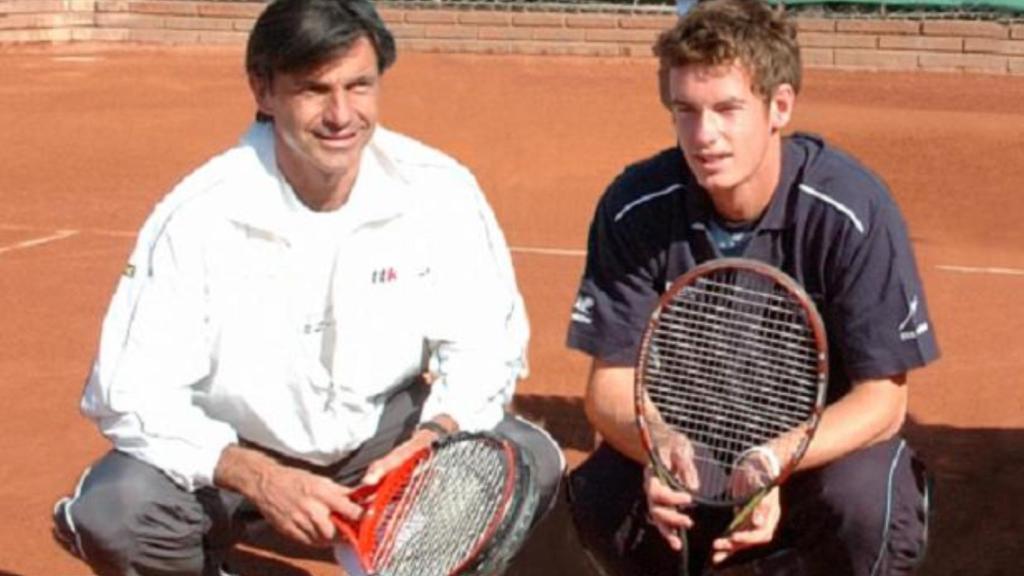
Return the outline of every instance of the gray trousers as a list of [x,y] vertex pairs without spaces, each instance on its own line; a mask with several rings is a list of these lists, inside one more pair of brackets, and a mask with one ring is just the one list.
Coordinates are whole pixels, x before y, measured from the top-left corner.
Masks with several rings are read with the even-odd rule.
[[[119,575],[217,575],[227,550],[245,536],[246,528],[262,519],[256,507],[239,494],[224,489],[206,488],[193,492],[184,491],[156,468],[115,450],[108,453],[86,471],[73,498],[59,506],[55,528],[74,541],[83,559],[98,576]],[[418,420],[422,396],[414,388],[396,394],[389,401],[375,436],[343,460],[333,465],[322,467],[283,458],[287,464],[301,467],[348,485],[354,484],[372,461],[382,456],[410,436]],[[561,451],[553,439],[539,427],[512,415],[507,415],[494,431],[515,442],[533,457],[540,494],[536,523],[554,503],[565,465]]]

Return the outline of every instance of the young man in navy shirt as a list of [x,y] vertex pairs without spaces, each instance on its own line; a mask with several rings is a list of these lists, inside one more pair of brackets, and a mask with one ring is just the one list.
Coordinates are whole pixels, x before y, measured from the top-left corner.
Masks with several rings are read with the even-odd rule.
[[[591,227],[586,267],[573,311],[567,344],[593,357],[585,401],[586,414],[604,442],[570,477],[573,517],[586,544],[607,567],[621,574],[674,574],[682,545],[677,531],[688,529],[692,567],[709,560],[716,566],[743,566],[757,574],[897,575],[910,573],[924,555],[927,509],[922,469],[900,433],[906,414],[908,373],[938,358],[938,351],[904,221],[883,182],[852,158],[809,134],[781,135],[793,113],[802,75],[794,25],[759,0],[709,0],[699,4],[656,41],[663,100],[672,113],[679,145],[627,168],[601,198]],[[679,275],[705,260],[736,255],[772,264],[795,278],[814,299],[827,325],[831,358],[828,404],[816,434],[795,475],[760,503],[749,521],[733,533],[722,535],[730,514],[694,507],[689,495],[671,489],[649,473],[632,412],[634,363],[643,329],[662,291]]]

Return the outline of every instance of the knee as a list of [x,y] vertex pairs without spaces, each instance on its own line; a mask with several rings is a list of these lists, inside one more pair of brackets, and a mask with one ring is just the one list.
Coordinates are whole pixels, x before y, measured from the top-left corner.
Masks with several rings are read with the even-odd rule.
[[911,462],[910,450],[902,440],[878,445],[830,465],[821,471],[820,490],[816,496],[819,519],[813,522],[819,526],[816,538],[834,539],[833,543],[819,548],[840,554],[851,567],[854,574],[893,575],[910,573],[923,556],[926,521],[922,484],[917,481]]
[[66,503],[65,518],[85,560],[98,574],[155,573],[199,574],[204,566],[202,548],[204,517],[201,506],[191,494],[179,489],[164,477],[164,487],[132,474],[110,474],[108,470],[94,470],[84,478],[80,494]]
[[527,421],[514,416],[509,416],[499,425],[498,432],[518,445],[530,458],[535,481],[539,492],[538,519],[547,513],[553,505],[557,496],[566,467],[563,453],[555,440],[543,429]]

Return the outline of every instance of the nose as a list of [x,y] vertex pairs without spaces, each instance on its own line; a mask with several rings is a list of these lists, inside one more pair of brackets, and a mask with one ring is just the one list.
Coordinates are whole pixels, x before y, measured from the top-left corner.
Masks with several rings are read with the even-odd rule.
[[720,130],[719,119],[717,115],[707,110],[703,110],[696,114],[691,132],[691,137],[694,143],[699,147],[703,147],[714,143],[720,135]]
[[349,123],[352,116],[352,107],[348,99],[348,93],[344,90],[332,90],[327,99],[323,113],[323,119],[326,126],[333,128],[340,128],[345,126]]

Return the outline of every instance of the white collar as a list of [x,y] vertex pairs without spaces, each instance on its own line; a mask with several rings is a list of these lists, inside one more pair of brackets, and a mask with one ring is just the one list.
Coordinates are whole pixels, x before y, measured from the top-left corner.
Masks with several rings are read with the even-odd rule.
[[[289,205],[289,196],[294,197],[294,192],[281,174],[276,163],[273,128],[270,123],[253,123],[242,137],[235,157],[232,176],[241,182],[232,192],[229,218],[244,226],[257,228],[287,240],[290,219],[286,216],[294,210]],[[398,217],[408,209],[413,191],[410,179],[381,142],[387,133],[386,129],[378,127],[362,155],[358,175],[349,199],[340,210],[348,211],[353,228]]]

